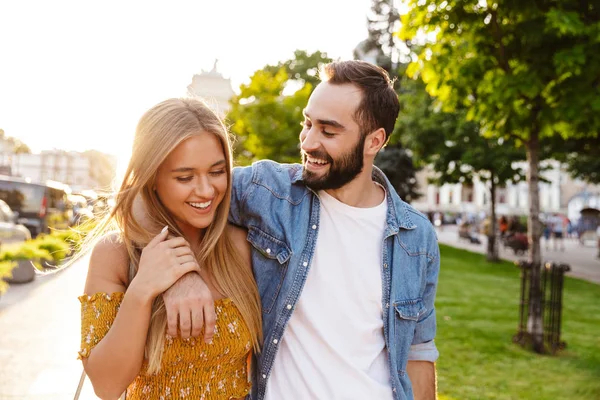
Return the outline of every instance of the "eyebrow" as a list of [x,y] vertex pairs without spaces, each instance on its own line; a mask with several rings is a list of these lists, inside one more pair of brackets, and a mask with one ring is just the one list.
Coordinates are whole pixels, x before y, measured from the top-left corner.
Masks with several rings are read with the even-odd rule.
[[[183,172],[188,172],[196,170],[194,169],[196,168],[188,167],[182,167],[178,168],[171,170],[172,173]],[[218,166],[222,166],[226,165],[226,161],[227,160],[223,159],[212,164],[209,168],[210,169]]]
[[[345,128],[345,126],[338,122],[334,120],[318,119],[316,119],[316,122],[321,125],[324,125],[333,127],[342,130],[346,129]],[[305,109],[302,112],[305,117],[309,119],[311,119],[311,118],[307,113]]]

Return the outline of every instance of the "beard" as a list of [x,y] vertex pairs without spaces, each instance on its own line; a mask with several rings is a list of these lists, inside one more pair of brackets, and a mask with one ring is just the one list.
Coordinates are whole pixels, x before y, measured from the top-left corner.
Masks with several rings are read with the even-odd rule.
[[302,152],[302,157],[303,165],[306,165],[308,155],[315,158],[328,161],[329,169],[325,174],[321,176],[304,168],[302,176],[305,184],[310,188],[316,191],[321,190],[334,190],[342,187],[350,182],[362,171],[364,163],[364,144],[367,136],[362,134],[355,146],[346,153],[334,160],[325,150],[319,150],[308,153]]

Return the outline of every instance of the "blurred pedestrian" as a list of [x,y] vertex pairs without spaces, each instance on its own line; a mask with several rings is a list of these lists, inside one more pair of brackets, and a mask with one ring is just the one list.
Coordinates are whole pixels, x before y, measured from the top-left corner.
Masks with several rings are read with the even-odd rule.
[[563,239],[564,233],[564,219],[558,214],[553,217],[552,222],[553,251],[559,250],[564,251],[565,248]]

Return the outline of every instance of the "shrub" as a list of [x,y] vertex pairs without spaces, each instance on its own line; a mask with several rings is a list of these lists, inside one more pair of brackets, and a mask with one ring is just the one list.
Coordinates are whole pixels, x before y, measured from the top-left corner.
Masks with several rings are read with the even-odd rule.
[[12,276],[12,271],[17,265],[17,263],[10,261],[4,261],[0,262],[0,295],[4,293],[8,288],[8,283],[4,281],[4,278],[11,278]]
[[31,243],[39,248],[39,249],[47,251],[52,258],[53,262],[57,264],[64,259],[69,255],[71,251],[71,247],[67,241],[61,239],[61,238],[49,235],[43,235],[30,242]]
[[33,263],[36,268],[41,270],[42,268],[41,261],[50,261],[54,260],[48,250],[39,248],[37,243],[33,240],[21,244],[18,246],[12,246],[3,250],[0,254],[0,262],[10,261],[29,260]]

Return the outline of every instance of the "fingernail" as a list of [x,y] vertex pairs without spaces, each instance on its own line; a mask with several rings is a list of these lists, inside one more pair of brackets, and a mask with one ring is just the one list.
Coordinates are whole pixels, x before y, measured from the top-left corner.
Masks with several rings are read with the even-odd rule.
[[168,225],[164,227],[161,231],[161,233],[163,233],[168,230]]

